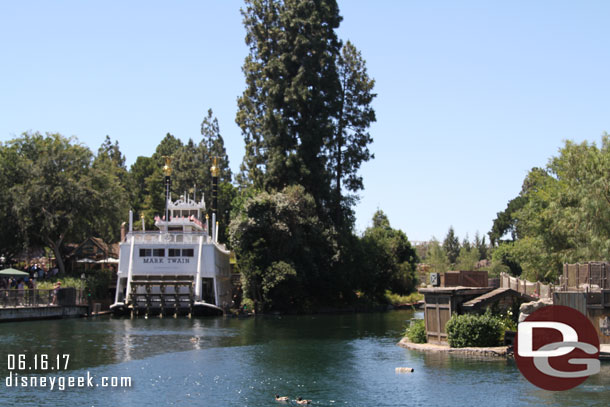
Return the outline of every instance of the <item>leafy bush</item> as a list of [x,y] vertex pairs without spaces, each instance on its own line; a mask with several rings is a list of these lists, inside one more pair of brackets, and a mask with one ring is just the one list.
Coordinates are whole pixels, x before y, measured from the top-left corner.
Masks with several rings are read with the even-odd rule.
[[469,347],[485,347],[498,346],[501,344],[501,340],[504,330],[504,324],[500,317],[494,316],[489,311],[482,315],[471,314],[457,315],[453,315],[446,325],[448,337],[449,345],[454,348]]
[[85,285],[85,282],[79,278],[69,277],[60,278],[56,277],[57,278],[43,280],[37,282],[36,288],[42,290],[47,289],[53,289],[55,285],[55,282],[60,281],[62,288],[68,288],[72,287],[78,289],[84,289]]
[[92,295],[94,299],[102,299],[106,298],[110,295],[109,290],[109,286],[114,280],[114,276],[112,270],[98,270],[91,274],[86,277],[86,288]]
[[395,306],[415,303],[419,301],[424,299],[423,294],[416,292],[406,295],[402,295],[394,293],[389,290],[385,290],[385,298],[386,302]]
[[427,339],[425,325],[425,320],[413,320],[409,328],[407,328],[405,333],[411,342],[418,343],[426,343]]

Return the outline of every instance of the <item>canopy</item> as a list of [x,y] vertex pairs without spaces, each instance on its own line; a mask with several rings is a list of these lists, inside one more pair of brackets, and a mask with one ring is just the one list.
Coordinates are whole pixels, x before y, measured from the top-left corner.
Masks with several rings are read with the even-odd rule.
[[21,271],[11,268],[6,268],[8,269],[1,270],[0,273],[0,277],[6,277],[11,276],[20,277],[29,276],[29,274],[25,272]]

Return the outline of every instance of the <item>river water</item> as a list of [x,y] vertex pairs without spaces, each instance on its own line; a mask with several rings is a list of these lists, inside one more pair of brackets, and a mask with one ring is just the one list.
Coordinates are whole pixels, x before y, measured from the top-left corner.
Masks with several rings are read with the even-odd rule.
[[[394,311],[385,313],[307,316],[269,316],[244,318],[160,319],[118,319],[107,317],[0,324],[0,374],[3,378],[12,373],[30,377],[36,354],[40,362],[45,354],[51,361],[46,371],[35,374],[56,380],[56,388],[7,387],[6,378],[0,385],[0,406],[263,406],[282,405],[274,401],[274,394],[311,399],[314,406],[509,406],[532,405],[565,406],[609,405],[610,401],[610,364],[602,363],[602,373],[591,377],[582,385],[567,392],[555,393],[537,389],[523,378],[512,360],[489,359],[421,353],[396,346],[406,323],[414,314],[410,311]],[[57,389],[60,376],[87,376],[99,387]],[[132,385],[128,388],[100,387],[103,377],[131,377]],[[20,354],[25,354],[25,371],[9,370],[11,354],[18,360]],[[67,370],[63,370],[65,360],[61,358],[60,372],[51,371],[58,355],[69,354]],[[395,367],[413,367],[414,374],[395,374]]]

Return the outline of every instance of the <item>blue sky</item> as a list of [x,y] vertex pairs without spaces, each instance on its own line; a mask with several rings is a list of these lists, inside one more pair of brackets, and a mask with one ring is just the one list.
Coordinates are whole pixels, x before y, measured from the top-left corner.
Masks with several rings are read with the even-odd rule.
[[[362,166],[365,187],[356,210],[358,231],[364,231],[377,207],[387,212],[392,225],[405,231],[411,240],[442,239],[451,224],[460,236],[488,233],[496,214],[519,192],[523,179],[531,167],[544,166],[567,139],[599,141],[601,133],[610,129],[610,79],[610,36],[607,31],[608,2],[538,1],[338,1],[344,18],[338,36],[353,42],[365,58],[378,95],[374,103],[378,120],[371,129],[375,159]],[[235,122],[236,100],[245,87],[241,66],[247,53],[240,13],[241,1],[132,1],[126,2],[36,1],[0,2],[0,142],[30,130],[74,136],[95,151],[106,135],[118,141],[130,165],[140,155],[149,155],[168,131],[184,141],[199,138],[199,126],[208,108],[212,108],[219,121],[233,170],[237,171],[243,155],[243,138]]]

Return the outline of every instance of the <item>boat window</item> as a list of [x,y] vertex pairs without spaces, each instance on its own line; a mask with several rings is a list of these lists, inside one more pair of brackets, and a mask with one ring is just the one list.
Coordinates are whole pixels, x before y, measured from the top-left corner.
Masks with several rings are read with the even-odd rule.
[[195,256],[194,255],[194,249],[190,248],[192,249],[183,249],[182,252],[182,256],[191,257]]
[[169,248],[168,251],[168,256],[171,257],[179,257],[182,250],[174,248]]
[[153,249],[153,256],[158,257],[164,257],[165,255],[165,249]]
[[139,248],[140,257],[150,257],[152,254],[152,250],[150,249],[145,249],[141,248],[140,250]]

